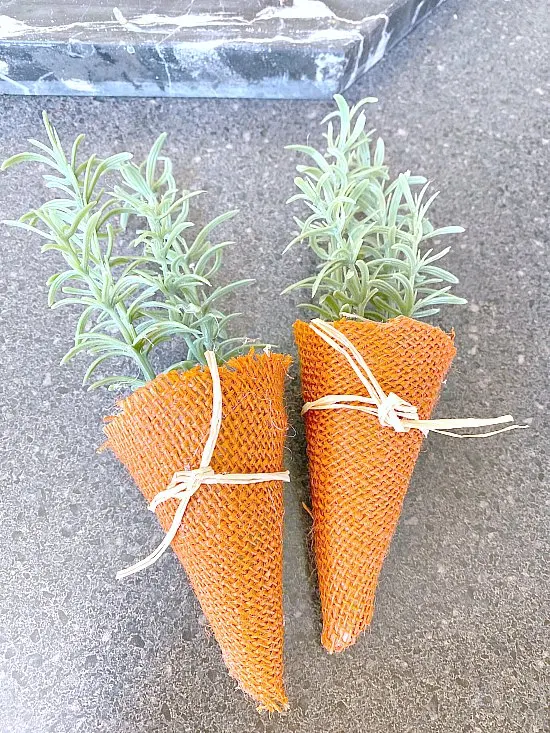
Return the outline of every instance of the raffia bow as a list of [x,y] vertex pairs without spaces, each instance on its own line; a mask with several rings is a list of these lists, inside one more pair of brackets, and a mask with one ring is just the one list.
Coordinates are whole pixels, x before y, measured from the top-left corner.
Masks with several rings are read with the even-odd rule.
[[150,555],[133,565],[117,573],[115,578],[120,579],[142,570],[155,563],[168,548],[175,537],[177,533],[190,500],[202,485],[223,484],[231,485],[242,484],[253,484],[274,481],[290,482],[289,471],[267,473],[245,474],[216,474],[210,465],[222,424],[222,392],[218,366],[214,352],[208,350],[205,354],[207,365],[212,377],[213,395],[212,414],[208,438],[204,447],[199,467],[195,469],[175,472],[171,481],[167,488],[156,495],[149,505],[149,509],[154,512],[161,503],[177,498],[180,502],[176,511],[170,528],[161,543]]
[[451,432],[456,429],[491,426],[513,422],[513,417],[509,415],[486,419],[469,418],[421,420],[416,407],[392,392],[386,395],[361,354],[349,339],[331,324],[315,318],[309,325],[315,333],[333,348],[344,356],[367,391],[369,397],[358,395],[341,395],[331,394],[305,404],[302,409],[302,415],[311,410],[345,409],[358,411],[376,416],[381,426],[393,428],[396,432],[405,433],[417,428],[426,436],[430,431],[460,438],[472,438],[489,437],[498,433],[529,427],[525,425],[511,425],[489,432],[474,434],[463,434]]

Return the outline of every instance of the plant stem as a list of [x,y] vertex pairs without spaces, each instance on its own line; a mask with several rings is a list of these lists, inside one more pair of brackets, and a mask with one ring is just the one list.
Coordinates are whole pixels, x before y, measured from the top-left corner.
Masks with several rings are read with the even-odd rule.
[[133,345],[137,336],[136,331],[130,323],[125,309],[118,304],[114,310],[112,307],[106,308],[114,322],[117,324],[121,334],[131,350],[134,359],[139,366],[147,382],[154,379],[156,375],[154,370],[147,355],[143,353]]

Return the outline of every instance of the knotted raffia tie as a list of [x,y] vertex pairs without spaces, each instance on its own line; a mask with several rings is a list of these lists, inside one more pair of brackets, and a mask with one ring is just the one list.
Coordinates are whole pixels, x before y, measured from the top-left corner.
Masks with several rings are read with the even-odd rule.
[[469,437],[487,437],[506,431],[529,427],[515,424],[489,432],[474,434],[461,434],[450,431],[461,428],[472,428],[496,425],[513,422],[513,417],[509,415],[488,419],[467,418],[449,419],[420,420],[415,406],[391,392],[386,395],[361,354],[345,335],[332,325],[315,318],[309,325],[315,333],[333,348],[345,357],[368,393],[369,397],[358,395],[329,395],[305,404],[302,409],[302,415],[311,410],[321,410],[340,409],[355,410],[376,416],[383,427],[391,427],[397,432],[405,433],[412,429],[418,429],[426,436],[430,431],[461,438]]
[[176,472],[166,490],[159,492],[150,503],[149,508],[153,513],[161,503],[177,498],[180,503],[175,513],[172,524],[165,537],[156,550],[139,562],[117,573],[116,578],[120,579],[144,569],[156,562],[171,544],[177,533],[190,499],[202,485],[223,484],[253,484],[274,481],[290,482],[289,471],[267,473],[245,474],[216,474],[210,465],[220,431],[222,419],[222,391],[217,362],[214,352],[209,351],[204,354],[212,377],[213,395],[212,414],[208,438],[204,447],[199,468]]

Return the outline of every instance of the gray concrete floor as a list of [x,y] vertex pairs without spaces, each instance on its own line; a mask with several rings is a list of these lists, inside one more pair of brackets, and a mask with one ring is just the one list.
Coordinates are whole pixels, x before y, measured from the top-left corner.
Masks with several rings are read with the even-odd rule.
[[[111,455],[94,453],[102,440],[101,417],[110,411],[111,395],[81,389],[82,362],[63,368],[57,365],[72,336],[73,313],[46,310],[45,281],[55,268],[51,258],[39,256],[37,240],[14,231],[2,230],[0,307],[1,332],[2,490],[0,546],[0,730],[4,733],[297,732],[537,732],[549,730],[545,710],[547,656],[548,454],[549,261],[548,254],[548,103],[547,8],[534,0],[450,0],[350,93],[351,100],[373,92],[381,99],[371,118],[384,137],[395,169],[408,167],[426,173],[443,192],[434,210],[438,223],[463,223],[468,231],[457,238],[449,264],[462,280],[459,289],[470,305],[445,311],[439,323],[456,328],[459,353],[437,412],[447,416],[513,414],[532,429],[478,442],[431,436],[421,456],[383,572],[372,629],[347,653],[330,658],[319,645],[319,611],[307,555],[308,518],[300,506],[308,491],[295,367],[289,390],[290,417],[297,435],[288,441],[288,463],[294,478],[286,493],[285,581],[286,673],[291,710],[286,716],[261,716],[227,676],[217,648],[176,560],[168,553],[156,568],[124,582],[114,581],[114,571],[149,550],[159,538],[158,527],[129,478]],[[248,315],[243,327],[294,352],[290,331],[296,300],[277,296],[287,282],[309,271],[312,258],[298,248],[283,260],[280,254],[292,230],[291,211],[283,204],[292,192],[294,156],[282,148],[289,143],[320,140],[319,118],[331,108],[328,103],[3,98],[0,137],[1,157],[21,149],[25,138],[40,134],[39,111],[46,107],[66,140],[86,131],[88,148],[102,153],[129,148],[141,156],[160,130],[166,129],[182,183],[210,190],[195,210],[200,221],[231,206],[242,209],[237,223],[226,231],[238,242],[227,258],[226,279],[238,273],[257,276],[257,284],[233,300]],[[19,169],[1,177],[0,217],[14,217],[41,201],[45,191],[28,170]]]

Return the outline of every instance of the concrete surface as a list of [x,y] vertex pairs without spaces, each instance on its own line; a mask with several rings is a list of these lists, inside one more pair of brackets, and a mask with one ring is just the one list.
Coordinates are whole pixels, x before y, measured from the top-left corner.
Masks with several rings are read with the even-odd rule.
[[[80,386],[83,362],[62,368],[57,365],[72,336],[73,313],[46,310],[45,280],[55,267],[51,257],[39,256],[36,239],[3,229],[0,262],[2,465],[0,581],[0,732],[5,733],[230,733],[548,732],[546,712],[548,619],[548,373],[550,308],[547,205],[549,68],[544,39],[549,20],[544,4],[529,0],[450,0],[349,95],[378,94],[380,101],[371,118],[385,138],[395,168],[422,169],[443,192],[435,209],[437,222],[465,224],[449,262],[470,305],[446,310],[439,323],[456,329],[459,352],[437,414],[451,416],[513,414],[532,429],[480,442],[430,436],[417,467],[399,527],[384,568],[371,632],[343,656],[329,657],[319,645],[319,612],[305,544],[309,521],[300,504],[308,495],[296,378],[289,387],[289,410],[297,435],[288,439],[288,464],[294,479],[286,494],[286,675],[292,708],[286,716],[259,715],[226,674],[218,650],[175,559],[167,554],[156,568],[124,582],[115,582],[114,571],[154,547],[160,534],[135,487],[111,455],[94,453],[102,439],[101,418],[111,409],[109,393],[86,393]],[[198,206],[198,219],[237,205],[243,213],[229,232],[238,242],[228,257],[225,277],[256,274],[258,283],[235,299],[251,335],[260,334],[294,352],[289,328],[296,314],[293,299],[277,297],[288,280],[308,273],[312,258],[299,248],[282,260],[280,254],[292,231],[291,212],[283,203],[292,192],[293,155],[283,150],[285,143],[320,140],[319,118],[331,108],[329,103],[3,98],[0,137],[1,156],[22,149],[22,139],[40,134],[39,110],[46,106],[65,140],[84,130],[89,147],[104,153],[129,147],[142,155],[160,129],[167,129],[181,182],[211,191]],[[1,177],[0,217],[14,217],[41,201],[45,190],[22,168]]]

